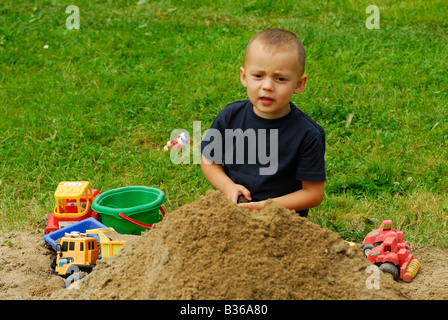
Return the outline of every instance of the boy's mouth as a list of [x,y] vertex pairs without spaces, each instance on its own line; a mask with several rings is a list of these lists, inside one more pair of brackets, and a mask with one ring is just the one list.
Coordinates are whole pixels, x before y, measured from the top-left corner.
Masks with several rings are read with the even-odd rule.
[[259,98],[262,104],[265,105],[269,105],[273,103],[274,102],[274,98],[273,100],[272,98],[263,96],[264,97],[261,97]]

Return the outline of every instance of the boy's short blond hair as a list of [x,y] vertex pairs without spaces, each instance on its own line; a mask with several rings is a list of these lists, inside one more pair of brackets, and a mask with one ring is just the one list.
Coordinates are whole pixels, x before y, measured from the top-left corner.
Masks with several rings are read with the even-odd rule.
[[268,29],[263,31],[259,32],[252,37],[248,44],[246,48],[244,59],[246,62],[246,58],[250,49],[251,44],[256,41],[260,42],[264,47],[270,50],[296,50],[298,57],[299,64],[301,75],[303,75],[305,68],[305,61],[306,55],[304,47],[300,39],[292,32],[287,30],[281,29]]

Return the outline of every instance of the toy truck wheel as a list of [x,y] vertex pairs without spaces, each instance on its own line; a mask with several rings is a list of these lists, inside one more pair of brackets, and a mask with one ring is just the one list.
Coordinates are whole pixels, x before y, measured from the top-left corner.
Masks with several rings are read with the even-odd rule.
[[50,266],[51,270],[55,271],[57,261],[56,263],[56,257],[54,257],[51,259]]
[[84,278],[85,276],[86,275],[80,272],[76,272],[74,273],[73,273],[68,277],[64,280],[63,286],[64,290],[66,288],[68,288],[77,281],[78,281]]
[[380,268],[380,270],[386,273],[391,275],[395,281],[398,280],[399,272],[399,268],[398,270],[397,266],[392,263],[388,262],[381,264],[379,268]]
[[364,246],[363,247],[362,251],[364,256],[367,257],[370,252],[374,247],[373,245],[369,244]]

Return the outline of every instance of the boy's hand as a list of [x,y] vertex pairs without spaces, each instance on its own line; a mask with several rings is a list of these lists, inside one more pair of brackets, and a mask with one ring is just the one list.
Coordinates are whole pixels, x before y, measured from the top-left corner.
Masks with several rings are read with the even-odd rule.
[[233,184],[227,184],[222,191],[227,198],[234,203],[237,203],[238,197],[242,194],[247,200],[252,201],[251,197],[250,192],[248,189],[241,185],[232,183]]
[[250,191],[244,186],[239,184],[235,184],[227,175],[224,171],[222,165],[214,163],[205,157],[203,155],[201,158],[201,168],[206,178],[216,189],[221,191],[229,200],[236,204],[240,195],[243,195],[248,201],[252,200]]

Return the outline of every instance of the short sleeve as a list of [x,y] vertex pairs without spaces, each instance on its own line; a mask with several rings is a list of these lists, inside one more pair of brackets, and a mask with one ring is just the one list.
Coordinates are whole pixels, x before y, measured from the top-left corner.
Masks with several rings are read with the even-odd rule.
[[302,181],[326,181],[325,160],[325,132],[322,130],[320,130],[310,139],[305,142],[303,147],[300,148],[299,153],[296,170],[296,179]]

